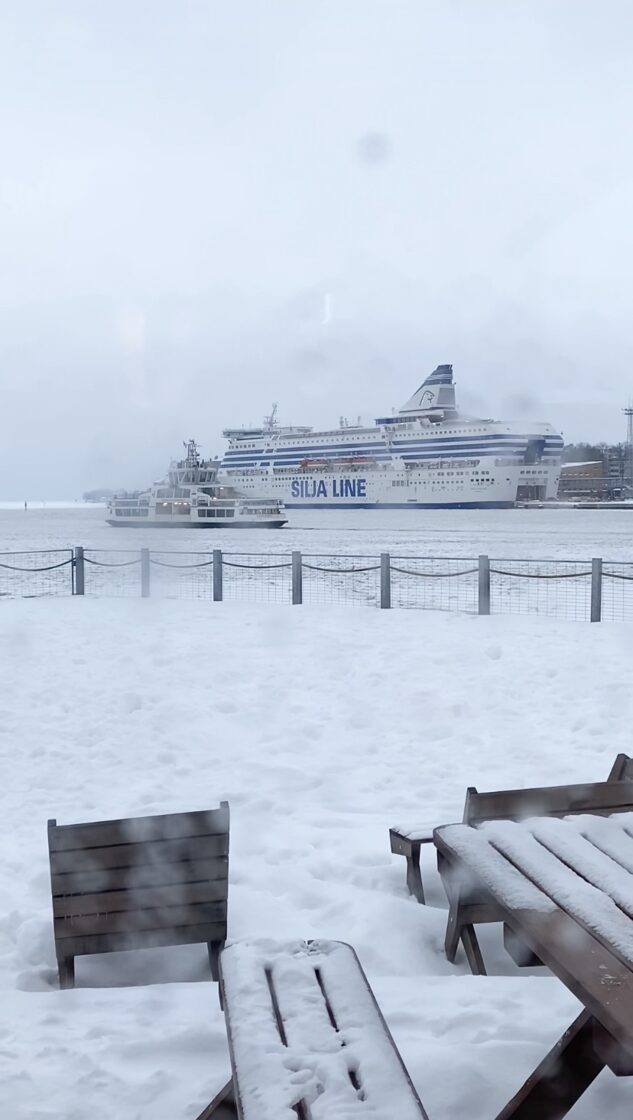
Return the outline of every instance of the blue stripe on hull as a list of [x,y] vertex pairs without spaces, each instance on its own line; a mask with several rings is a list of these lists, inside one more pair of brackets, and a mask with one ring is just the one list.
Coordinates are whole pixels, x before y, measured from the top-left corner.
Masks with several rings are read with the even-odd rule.
[[412,501],[403,503],[375,502],[356,503],[350,502],[334,503],[330,502],[308,503],[297,503],[284,500],[284,508],[289,509],[309,509],[313,510],[324,509],[365,509],[369,510],[384,509],[510,509],[515,507],[515,501],[440,502],[434,503],[416,502]]

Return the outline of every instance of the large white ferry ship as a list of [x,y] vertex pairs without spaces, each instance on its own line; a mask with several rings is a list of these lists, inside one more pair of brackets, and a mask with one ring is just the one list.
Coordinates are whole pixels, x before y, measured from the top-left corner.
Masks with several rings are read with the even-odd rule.
[[529,421],[507,422],[461,416],[456,406],[452,365],[439,365],[397,413],[376,419],[373,426],[351,425],[342,419],[336,430],[315,432],[311,427],[283,427],[276,423],[276,406],[262,427],[226,429],[223,433],[229,444],[221,463],[221,475],[246,494],[276,496],[289,508],[507,508],[519,501],[543,501],[557,497],[563,439],[549,423]]

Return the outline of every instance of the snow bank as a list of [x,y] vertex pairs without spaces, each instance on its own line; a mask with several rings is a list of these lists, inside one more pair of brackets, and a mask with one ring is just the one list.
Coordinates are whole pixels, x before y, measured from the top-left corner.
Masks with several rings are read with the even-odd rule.
[[[229,927],[230,937],[328,938],[351,942],[358,954],[431,1120],[466,1114],[473,1120],[493,1117],[575,1014],[576,1004],[559,982],[541,971],[520,974],[503,951],[498,929],[482,930],[483,952],[498,976],[470,977],[462,955],[454,968],[444,959],[445,900],[428,851],[424,854],[429,906],[421,907],[406,894],[403,860],[390,856],[387,827],[401,820],[435,823],[460,820],[466,785],[487,789],[604,778],[618,750],[629,751],[633,696],[630,688],[631,628],[548,624],[542,619],[461,617],[412,612],[263,607],[201,602],[78,600],[5,601],[0,608],[0,819],[3,832],[0,868],[0,1077],[8,1120],[111,1120],[192,1120],[228,1077],[224,1026],[203,946],[77,959],[77,990],[57,991],[45,823],[52,816],[60,823],[207,808],[229,799],[232,815]],[[576,1120],[602,1115],[629,1120],[629,1086],[606,1072],[574,1110]]]

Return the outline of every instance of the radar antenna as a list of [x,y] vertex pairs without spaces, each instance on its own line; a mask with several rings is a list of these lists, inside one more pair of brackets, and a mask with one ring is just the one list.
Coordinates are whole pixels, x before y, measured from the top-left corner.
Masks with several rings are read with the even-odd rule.
[[189,465],[193,464],[198,465],[200,461],[199,451],[195,440],[191,439],[186,442],[184,440],[182,445],[186,446],[187,452],[187,464]]
[[276,419],[277,415],[278,403],[274,402],[272,405],[271,414],[265,417],[265,426],[267,430],[271,431],[276,429],[277,425]]

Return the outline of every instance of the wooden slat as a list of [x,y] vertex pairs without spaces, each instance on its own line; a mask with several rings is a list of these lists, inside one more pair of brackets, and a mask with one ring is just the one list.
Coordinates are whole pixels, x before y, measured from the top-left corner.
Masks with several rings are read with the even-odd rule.
[[165,930],[130,931],[72,937],[67,937],[58,942],[57,949],[58,955],[76,956],[145,948],[163,947],[182,944],[193,944],[203,942],[223,942],[226,937],[226,922],[219,922],[192,926],[186,926]]
[[537,914],[531,911],[517,911],[507,916],[508,922],[543,962],[555,972],[598,1020],[633,1056],[633,972],[577,922],[563,911]]
[[161,864],[136,865],[132,868],[128,867],[52,874],[52,892],[54,897],[66,895],[123,890],[131,888],[138,889],[196,882],[215,882],[228,879],[228,860],[226,855],[213,859]]
[[531,816],[563,816],[575,813],[588,812],[597,814],[633,811],[633,781],[618,781],[597,783],[487,792],[480,793],[475,790],[468,791],[464,815],[464,822],[470,824],[499,819],[521,820]]
[[161,815],[63,826],[49,825],[49,851],[56,852],[96,847],[176,839],[182,837],[200,837],[226,833],[229,829],[229,816],[228,807],[213,810],[190,813]]
[[620,752],[616,757],[608,777],[607,781],[618,781],[633,780],[633,759],[625,754]]
[[227,832],[216,835],[178,840],[166,840],[81,850],[53,851],[49,854],[52,874],[78,871],[99,870],[106,868],[121,868],[149,864],[161,864],[179,861],[205,860],[218,856],[228,856],[229,836]]
[[403,855],[407,857],[411,855],[413,846],[415,842],[393,829],[389,829],[389,833],[391,853]]
[[77,916],[98,915],[177,906],[188,906],[202,903],[223,901],[227,899],[228,891],[228,880],[217,880],[209,883],[178,884],[167,887],[158,887],[142,889],[131,888],[115,891],[53,898],[53,913],[55,918]]
[[223,901],[216,903],[165,907],[127,912],[115,912],[96,915],[74,916],[70,918],[54,918],[54,933],[56,941],[75,936],[94,935],[125,931],[133,932],[149,930],[165,930],[185,926],[193,926],[226,921],[227,903]]

